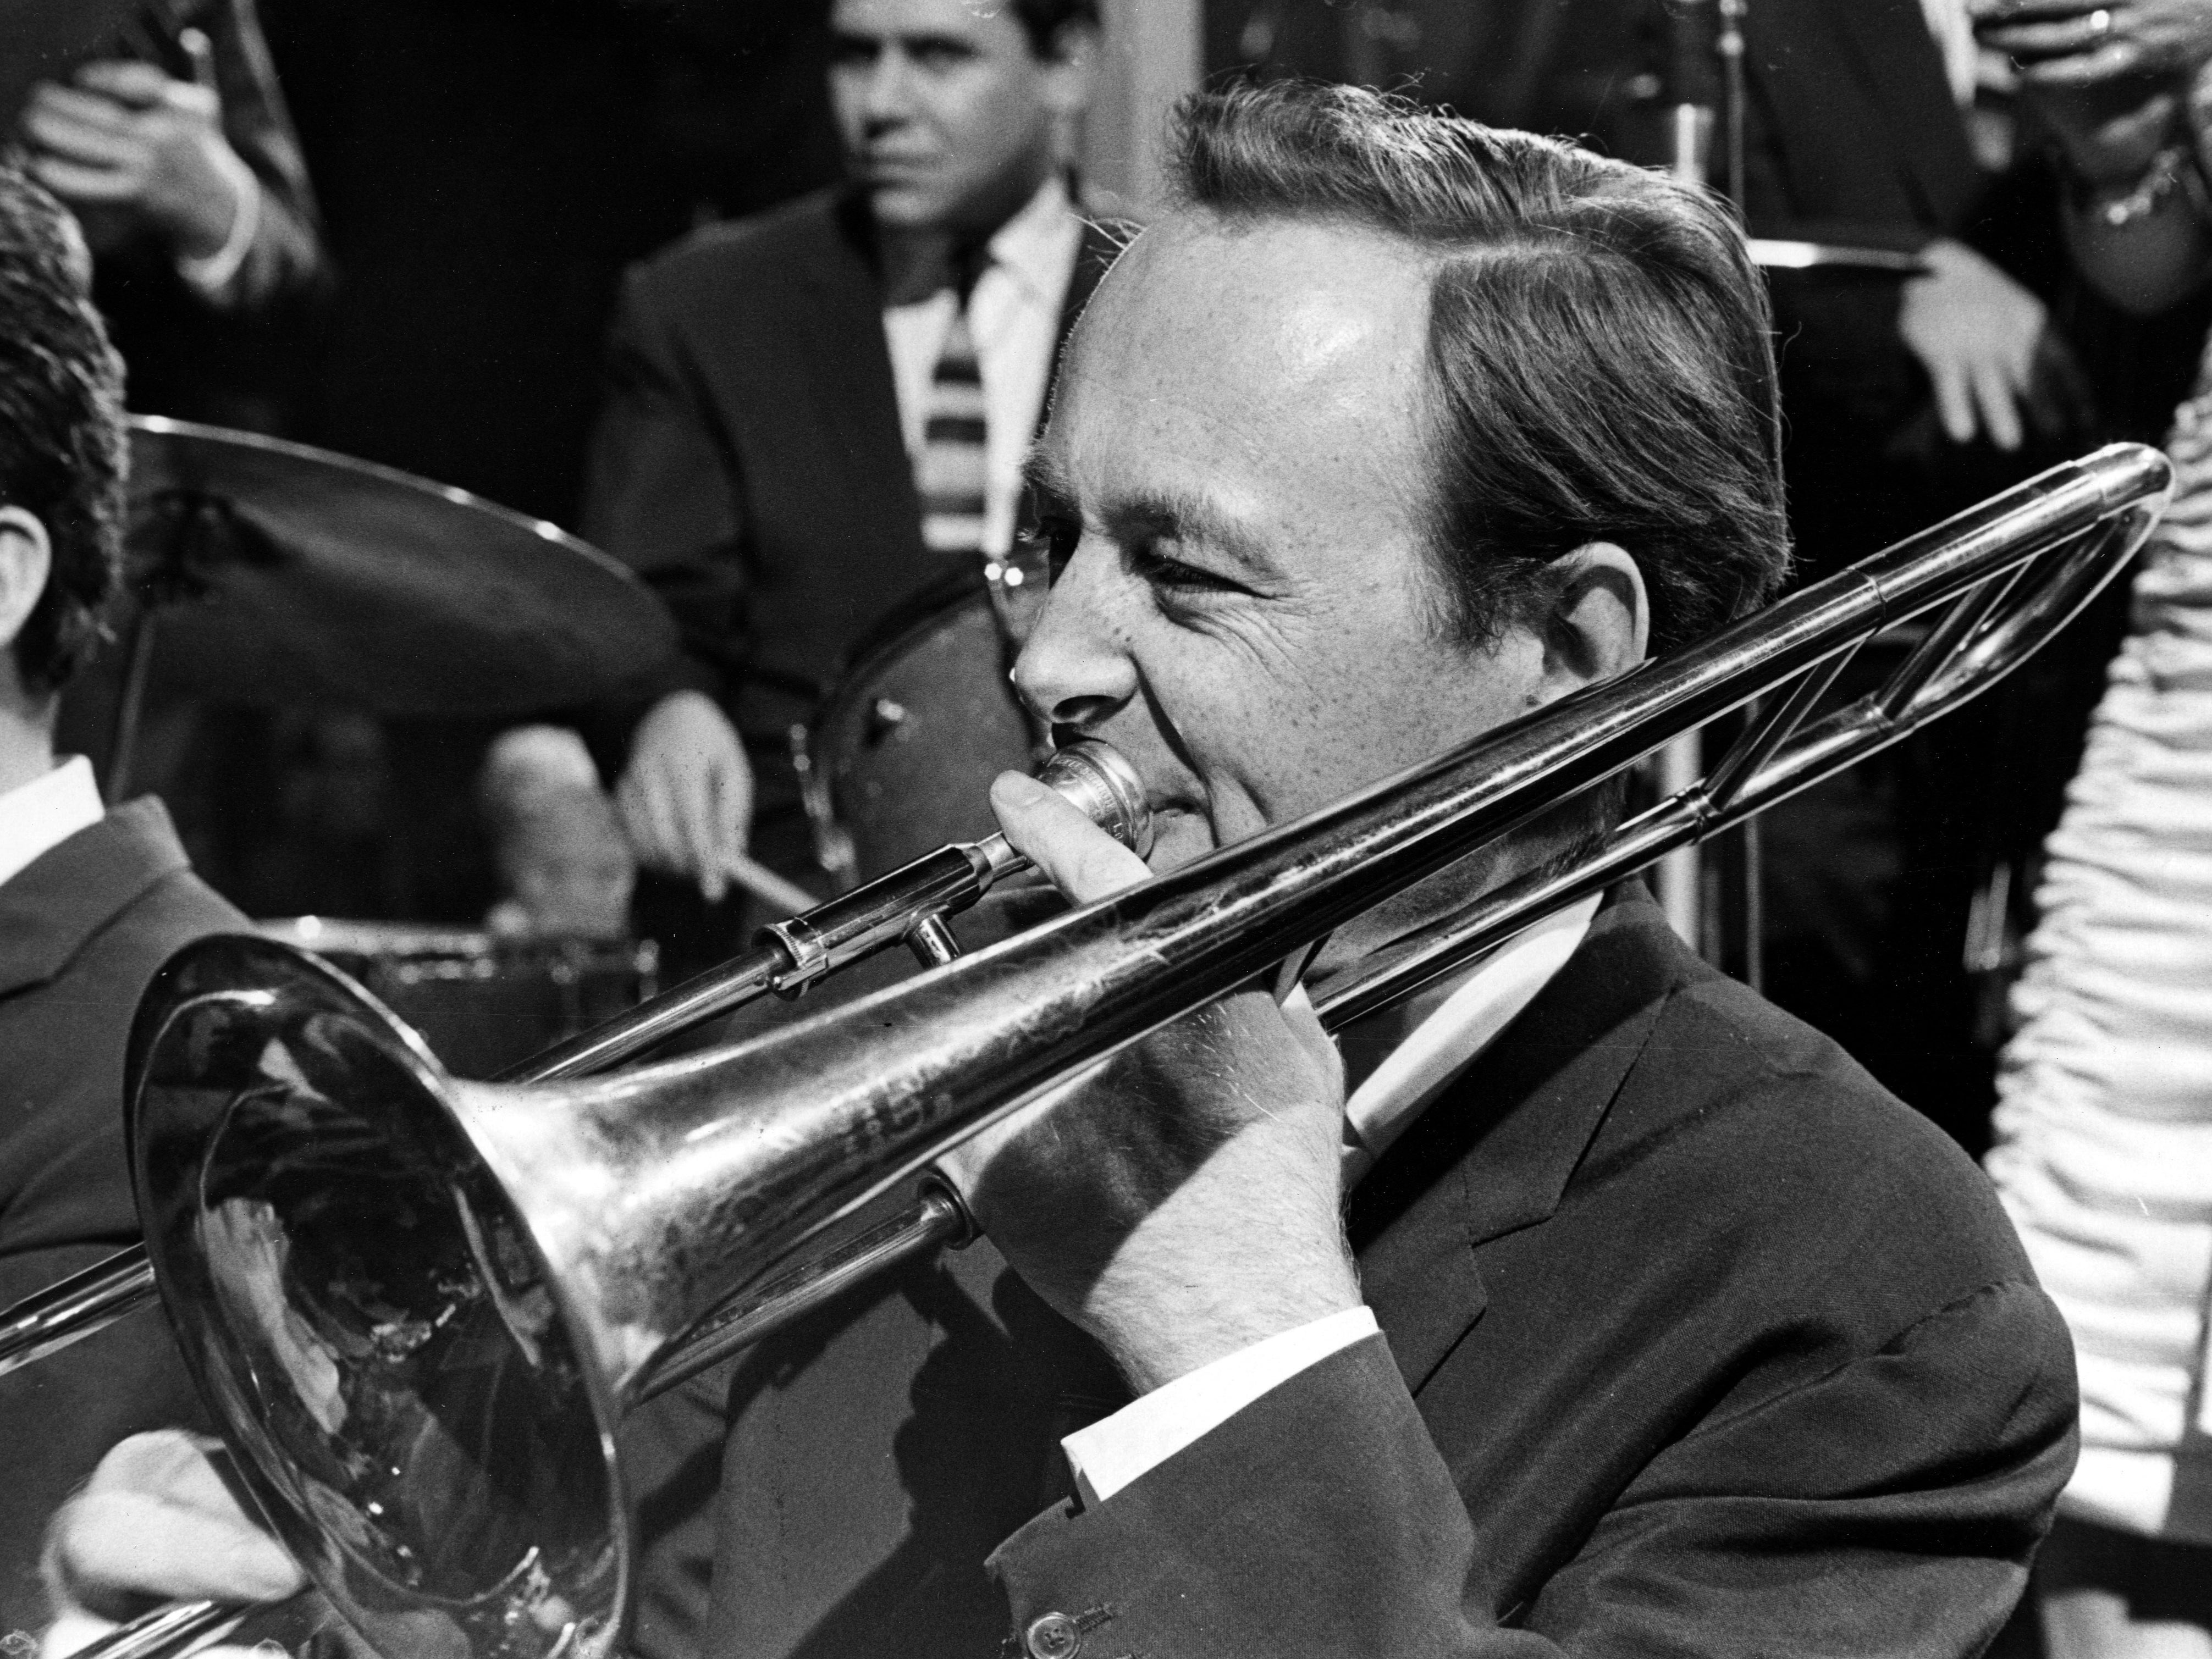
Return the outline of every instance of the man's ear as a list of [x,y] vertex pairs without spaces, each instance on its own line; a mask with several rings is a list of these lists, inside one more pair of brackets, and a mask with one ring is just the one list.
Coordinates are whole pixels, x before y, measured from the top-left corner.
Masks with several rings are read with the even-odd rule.
[[1044,100],[1054,115],[1066,121],[1083,116],[1094,100],[1103,43],[1099,27],[1089,22],[1071,20],[1054,31],[1044,58],[1046,70]]
[[1650,604],[1642,574],[1634,558],[1615,544],[1591,543],[1553,562],[1556,597],[1546,622],[1540,685],[1530,702],[1539,705],[1614,677],[1643,661],[1648,652]]
[[0,649],[10,648],[46,591],[51,571],[52,545],[43,521],[26,509],[13,505],[0,505]]

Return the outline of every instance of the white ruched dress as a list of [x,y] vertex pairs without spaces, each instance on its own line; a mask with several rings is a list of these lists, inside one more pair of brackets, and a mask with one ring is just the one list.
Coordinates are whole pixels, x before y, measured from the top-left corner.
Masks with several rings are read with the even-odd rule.
[[2081,1461],[2060,1510],[2081,1520],[2142,1534],[2212,1544],[2212,1401],[2207,1401],[2208,1292],[2212,1292],[2212,386],[2202,379],[2167,447],[2180,472],[2174,506],[2153,538],[2133,582],[2131,632],[2112,665],[2059,826],[2050,838],[2027,969],[2013,995],[2017,1030],[2002,1057],[1990,1170],[2041,1279],[2074,1333],[2083,1401]]

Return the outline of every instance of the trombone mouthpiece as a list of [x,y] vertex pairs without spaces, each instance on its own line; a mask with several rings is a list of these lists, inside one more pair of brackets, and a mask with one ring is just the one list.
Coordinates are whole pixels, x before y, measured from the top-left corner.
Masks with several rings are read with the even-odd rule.
[[1153,842],[1153,827],[1143,784],[1129,763],[1109,745],[1094,739],[1084,739],[1056,750],[1037,774],[1038,780],[1057,792],[1141,858],[1149,855]]

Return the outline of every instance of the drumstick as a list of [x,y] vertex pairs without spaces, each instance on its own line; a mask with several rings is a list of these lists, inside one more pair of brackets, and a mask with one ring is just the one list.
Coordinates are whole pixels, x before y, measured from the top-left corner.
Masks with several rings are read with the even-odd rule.
[[813,908],[821,902],[810,892],[744,854],[731,854],[726,857],[725,872],[736,884],[763,902],[791,915]]

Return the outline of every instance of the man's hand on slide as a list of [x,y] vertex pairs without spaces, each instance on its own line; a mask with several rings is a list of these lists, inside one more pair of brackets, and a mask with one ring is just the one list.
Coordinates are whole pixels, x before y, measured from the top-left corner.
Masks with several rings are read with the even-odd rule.
[[[975,1137],[941,1161],[997,1245],[1040,1296],[1099,1339],[1141,1392],[1259,1340],[1360,1302],[1340,1221],[1343,1079],[1335,1051],[1302,1000],[1285,1009],[1264,990],[1241,991],[1162,1031],[1082,1085],[1057,1091]],[[1147,877],[1145,865],[1049,789],[1015,773],[999,779],[991,797],[1002,830],[1076,903],[1109,896]]]
[[632,738],[629,761],[615,795],[623,828],[642,866],[662,872],[691,878],[709,902],[719,902],[726,891],[732,863],[746,848],[754,804],[754,781],[740,738],[713,700],[695,690],[669,694],[648,713]]

